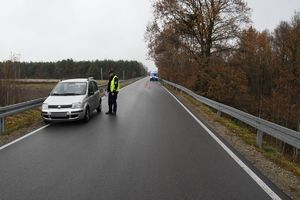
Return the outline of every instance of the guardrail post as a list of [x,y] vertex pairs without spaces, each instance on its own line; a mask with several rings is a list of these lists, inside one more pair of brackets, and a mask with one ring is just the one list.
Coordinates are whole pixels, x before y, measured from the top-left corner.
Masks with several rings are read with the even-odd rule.
[[221,117],[221,111],[219,109],[217,112],[217,118]]
[[5,118],[0,118],[0,134],[3,134],[5,129]]
[[256,143],[259,148],[263,147],[262,146],[263,138],[264,133],[262,131],[258,130],[257,129]]
[[298,150],[295,146],[293,149],[294,150],[293,155],[294,160],[297,160],[298,156]]

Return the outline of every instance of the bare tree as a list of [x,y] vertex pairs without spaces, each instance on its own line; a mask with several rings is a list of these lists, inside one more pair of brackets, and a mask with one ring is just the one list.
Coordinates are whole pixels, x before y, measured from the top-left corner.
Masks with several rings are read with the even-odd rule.
[[3,106],[11,104],[17,103],[19,95],[18,87],[17,86],[16,79],[20,78],[20,64],[19,59],[20,55],[11,53],[10,60],[7,61],[3,63],[2,67],[0,69],[0,94],[1,92],[0,99],[0,105]]
[[[209,63],[211,55],[219,53],[233,48],[235,41],[243,26],[250,22],[249,15],[250,10],[244,0],[158,0],[153,3],[154,11],[154,22],[147,28],[148,34],[150,29],[152,32],[152,38],[158,35],[158,33],[167,27],[173,27],[175,32],[178,36],[182,48],[201,63]],[[154,40],[147,40],[150,43]],[[157,32],[154,34],[154,29]]]

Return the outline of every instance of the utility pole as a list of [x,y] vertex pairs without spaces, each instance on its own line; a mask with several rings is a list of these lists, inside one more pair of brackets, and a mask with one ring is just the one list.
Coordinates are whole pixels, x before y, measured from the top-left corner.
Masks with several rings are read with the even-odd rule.
[[103,70],[101,66],[101,80],[103,80]]
[[123,80],[125,80],[125,71],[123,69]]

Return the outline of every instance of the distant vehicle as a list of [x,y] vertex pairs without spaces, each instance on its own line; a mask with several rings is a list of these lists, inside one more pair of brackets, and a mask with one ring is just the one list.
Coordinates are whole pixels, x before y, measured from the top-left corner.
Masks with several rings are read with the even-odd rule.
[[98,86],[96,81],[92,78],[87,78],[85,79],[72,79],[60,81],[55,87],[50,94],[50,96],[46,99],[42,105],[42,115],[43,119],[46,123],[56,121],[69,121],[82,120],[89,121],[91,113],[95,110],[99,113],[101,112],[102,104],[102,100],[100,96]]
[[150,71],[150,81],[158,81],[158,75],[156,71],[152,71],[151,73]]

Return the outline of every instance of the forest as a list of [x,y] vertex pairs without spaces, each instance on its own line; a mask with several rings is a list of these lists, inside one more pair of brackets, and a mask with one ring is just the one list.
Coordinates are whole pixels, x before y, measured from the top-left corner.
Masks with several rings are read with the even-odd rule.
[[280,21],[275,29],[260,31],[253,27],[251,20],[251,11],[245,0],[161,0],[153,2],[153,20],[147,27],[145,37],[149,51],[149,56],[154,60],[161,78],[175,82],[191,89],[199,94],[284,126],[299,131],[300,110],[300,12],[295,12],[289,21]]
[[108,60],[98,61],[100,60],[92,61],[74,61],[70,59],[60,61],[56,62],[11,62],[13,61],[0,62],[0,78],[9,78],[36,79],[34,78],[43,79],[56,79],[79,78],[89,77],[91,76],[99,80],[101,79],[101,68],[103,75],[103,79],[107,80],[109,70],[113,70],[122,80],[124,71],[124,79],[128,79],[146,75],[147,74],[147,70],[142,63],[135,61],[122,61],[124,60],[116,61]]

